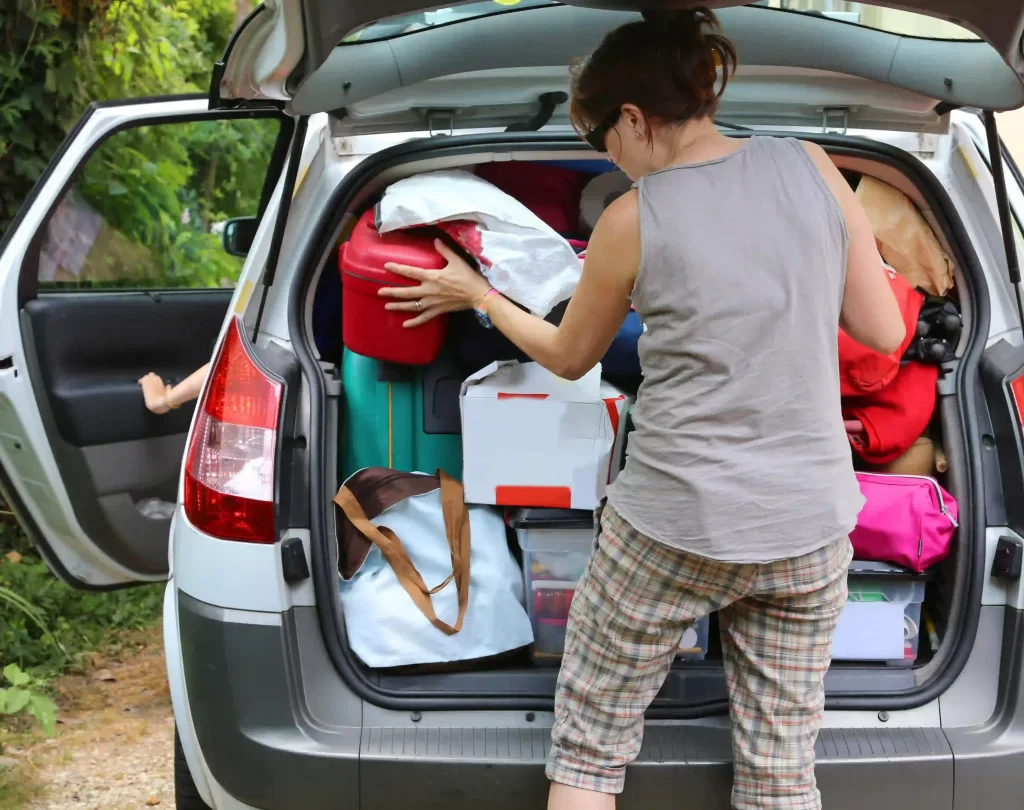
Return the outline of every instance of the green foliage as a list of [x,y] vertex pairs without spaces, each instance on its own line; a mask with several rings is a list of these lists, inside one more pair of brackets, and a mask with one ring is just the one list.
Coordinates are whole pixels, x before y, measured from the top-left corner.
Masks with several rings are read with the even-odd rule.
[[[212,66],[229,38],[240,0],[17,0],[0,13],[0,26],[7,38],[7,49],[0,43],[0,236],[4,232],[64,135],[92,101],[205,91]],[[226,254],[210,226],[226,217],[257,214],[266,165],[279,127],[274,121],[239,120],[146,127],[117,133],[88,160],[73,191],[103,218],[108,231],[89,256],[87,273],[57,278],[63,286],[164,287],[224,286],[234,283],[243,262]]]
[[[25,197],[47,164],[49,157],[61,144],[68,116],[73,114],[74,100],[61,96],[48,87],[46,79],[49,73],[66,61],[66,56],[73,43],[75,26],[63,18],[56,3],[43,0],[24,0],[7,4],[0,11],[0,236],[4,232]],[[90,10],[85,9],[82,18],[90,17]]]
[[[30,605],[32,615],[4,600],[0,600],[0,654],[5,662],[12,663],[40,678],[53,676],[74,665],[81,653],[100,649],[113,632],[150,626],[160,618],[163,586],[159,584],[110,592],[91,593],[73,589],[55,578],[9,515],[0,515],[0,588],[17,595]],[[0,511],[7,507],[0,500]]]
[[[276,121],[265,119],[192,122],[135,128],[115,134],[92,155],[83,168],[75,189],[85,201],[119,236],[144,249],[143,255],[116,249],[107,242],[93,248],[86,271],[80,275],[85,281],[130,279],[130,287],[209,287],[231,285],[236,281],[243,261],[224,253],[219,237],[210,231],[211,224],[235,216],[256,214],[267,166],[279,126]],[[97,260],[105,263],[107,267],[96,267]]]
[[78,39],[68,68],[62,65],[49,73],[48,84],[80,101],[150,96],[201,91],[208,87],[210,69],[229,38],[235,7],[234,0],[112,0],[103,14],[94,16]]
[[[56,726],[56,706],[53,700],[40,691],[41,684],[37,683],[31,676],[15,664],[9,664],[3,670],[3,679],[0,679],[0,716],[12,716],[27,715],[33,717],[48,736],[53,736]],[[4,680],[8,683],[7,688],[2,685]]]
[[52,643],[63,653],[63,648],[49,630],[41,614],[28,600],[6,587],[0,586],[0,602],[6,607],[18,612],[40,631],[44,639]]

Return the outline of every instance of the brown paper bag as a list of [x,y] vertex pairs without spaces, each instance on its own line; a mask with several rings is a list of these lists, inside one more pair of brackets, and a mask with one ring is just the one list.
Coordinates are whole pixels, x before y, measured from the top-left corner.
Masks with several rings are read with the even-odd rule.
[[862,176],[856,192],[868,216],[882,257],[914,287],[936,296],[944,295],[954,286],[953,263],[942,247],[928,223],[909,198],[893,186],[868,176]]

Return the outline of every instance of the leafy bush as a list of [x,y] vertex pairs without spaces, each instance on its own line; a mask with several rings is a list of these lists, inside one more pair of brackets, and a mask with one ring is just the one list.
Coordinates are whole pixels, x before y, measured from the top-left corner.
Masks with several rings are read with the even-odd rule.
[[[0,653],[5,663],[13,663],[40,679],[55,675],[74,665],[80,653],[99,649],[112,632],[150,626],[161,614],[163,586],[158,584],[110,592],[85,592],[73,589],[56,579],[11,518],[0,515],[0,588],[17,595],[30,606],[32,615],[8,601],[0,600]],[[6,507],[0,500],[0,511]]]
[[[49,642],[66,654],[62,647],[47,627],[44,618],[30,602],[19,594],[5,587],[0,586],[0,604],[9,609],[19,613],[39,630],[45,640]],[[10,554],[10,560],[16,560],[20,555]]]
[[10,224],[20,206],[69,129],[93,101],[202,91],[208,86],[211,65],[221,53],[231,32],[240,0],[21,0],[0,6],[0,31],[5,32],[0,49],[0,237]]
[[104,143],[83,166],[74,192],[116,232],[116,237],[140,250],[117,250],[114,243],[94,243],[88,258],[89,265],[79,277],[88,283],[102,279],[105,287],[119,282],[132,287],[212,287],[234,285],[243,261],[224,252],[219,237],[211,232],[211,224],[234,216],[257,213],[266,169],[280,125],[276,121],[265,119],[208,121],[141,127],[117,133]]
[[[53,700],[40,691],[41,685],[16,665],[11,663],[3,669],[3,677],[0,681],[0,716],[16,717],[26,715],[33,717],[47,735],[53,736],[56,725],[56,706]],[[2,685],[4,681],[10,683],[6,688]]]

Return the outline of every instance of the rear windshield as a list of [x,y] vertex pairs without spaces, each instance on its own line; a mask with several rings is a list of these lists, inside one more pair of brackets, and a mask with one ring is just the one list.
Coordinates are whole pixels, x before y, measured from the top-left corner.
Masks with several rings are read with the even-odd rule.
[[[955,24],[917,13],[840,0],[760,0],[750,5],[825,16],[847,23],[912,37],[953,40],[979,40],[975,34]],[[560,4],[549,0],[485,0],[455,5],[451,7],[399,16],[368,25],[345,38],[346,43],[361,42],[386,39],[423,29],[511,11]]]
[[884,7],[841,0],[760,0],[752,5],[825,16],[844,22],[902,35],[923,38],[951,40],[978,40],[978,36],[959,25],[922,14]]
[[370,41],[384,39],[428,28],[520,9],[560,5],[552,0],[482,0],[439,9],[398,16],[366,26],[345,38],[344,43]]

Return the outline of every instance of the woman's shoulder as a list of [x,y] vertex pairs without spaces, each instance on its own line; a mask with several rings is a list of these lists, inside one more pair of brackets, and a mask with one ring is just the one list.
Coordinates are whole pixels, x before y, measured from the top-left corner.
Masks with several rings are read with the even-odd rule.
[[634,280],[639,266],[641,254],[641,231],[638,190],[634,188],[614,200],[601,215],[592,234],[588,248],[588,265],[598,265],[606,261],[613,271],[627,274]]
[[604,211],[599,219],[597,227],[601,228],[602,232],[613,238],[639,238],[639,189],[634,187],[610,203]]

